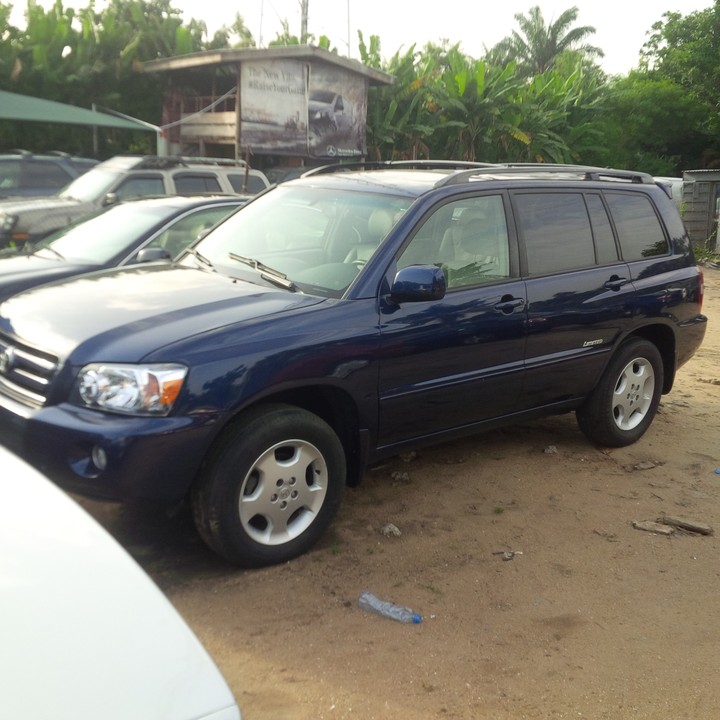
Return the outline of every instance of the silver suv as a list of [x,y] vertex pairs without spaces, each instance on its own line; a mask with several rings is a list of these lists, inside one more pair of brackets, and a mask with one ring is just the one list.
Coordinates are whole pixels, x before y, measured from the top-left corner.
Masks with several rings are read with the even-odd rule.
[[246,162],[217,158],[138,156],[117,156],[95,166],[55,195],[44,197],[0,201],[0,249],[7,247],[21,247],[27,244],[33,244],[50,233],[115,202],[149,196],[213,194],[257,194],[271,185],[263,172],[249,168]]

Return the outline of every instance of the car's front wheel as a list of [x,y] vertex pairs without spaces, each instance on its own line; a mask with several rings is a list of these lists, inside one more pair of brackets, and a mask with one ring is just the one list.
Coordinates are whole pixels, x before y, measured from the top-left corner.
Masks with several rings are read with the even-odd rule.
[[231,562],[247,567],[257,567],[286,561],[308,550],[328,527],[342,500],[346,476],[345,456],[342,445],[332,428],[318,416],[299,408],[286,405],[269,405],[252,411],[233,425],[218,442],[192,494],[193,513],[199,533],[210,547]]
[[611,361],[596,388],[576,412],[577,421],[584,434],[597,444],[612,447],[621,447],[634,443],[644,434],[654,419],[662,392],[663,376],[663,361],[657,347],[647,340],[635,338],[623,343]]

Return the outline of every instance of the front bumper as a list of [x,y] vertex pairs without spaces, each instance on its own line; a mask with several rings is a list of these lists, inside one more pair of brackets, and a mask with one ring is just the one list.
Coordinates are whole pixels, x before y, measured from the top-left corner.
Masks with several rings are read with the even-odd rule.
[[150,500],[172,503],[185,497],[219,428],[219,418],[215,415],[192,417],[128,417],[98,412],[66,404],[36,409],[30,409],[4,396],[0,396],[0,443],[22,457],[67,491],[94,498],[112,500]]

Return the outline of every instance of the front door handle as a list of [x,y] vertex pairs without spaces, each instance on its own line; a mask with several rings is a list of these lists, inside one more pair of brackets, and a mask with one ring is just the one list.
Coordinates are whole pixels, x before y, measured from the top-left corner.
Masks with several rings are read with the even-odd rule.
[[524,307],[526,302],[524,298],[516,298],[512,296],[504,296],[499,303],[494,306],[494,309],[505,314],[512,314],[516,309]]

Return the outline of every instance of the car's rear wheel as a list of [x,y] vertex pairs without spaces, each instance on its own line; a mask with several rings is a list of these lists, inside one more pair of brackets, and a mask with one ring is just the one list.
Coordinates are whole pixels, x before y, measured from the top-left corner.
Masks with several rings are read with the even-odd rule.
[[320,537],[330,523],[340,504],[344,493],[346,474],[344,451],[338,437],[326,422],[310,412],[288,405],[269,405],[251,412],[237,422],[225,433],[211,453],[211,457],[193,491],[192,500],[195,522],[201,536],[209,546],[229,561],[247,567],[257,567],[286,561],[308,550]]
[[624,343],[609,364],[598,385],[576,413],[578,424],[587,437],[598,444],[613,447],[621,447],[634,443],[644,434],[654,419],[662,392],[663,374],[663,361],[657,347],[645,339],[635,338]]

